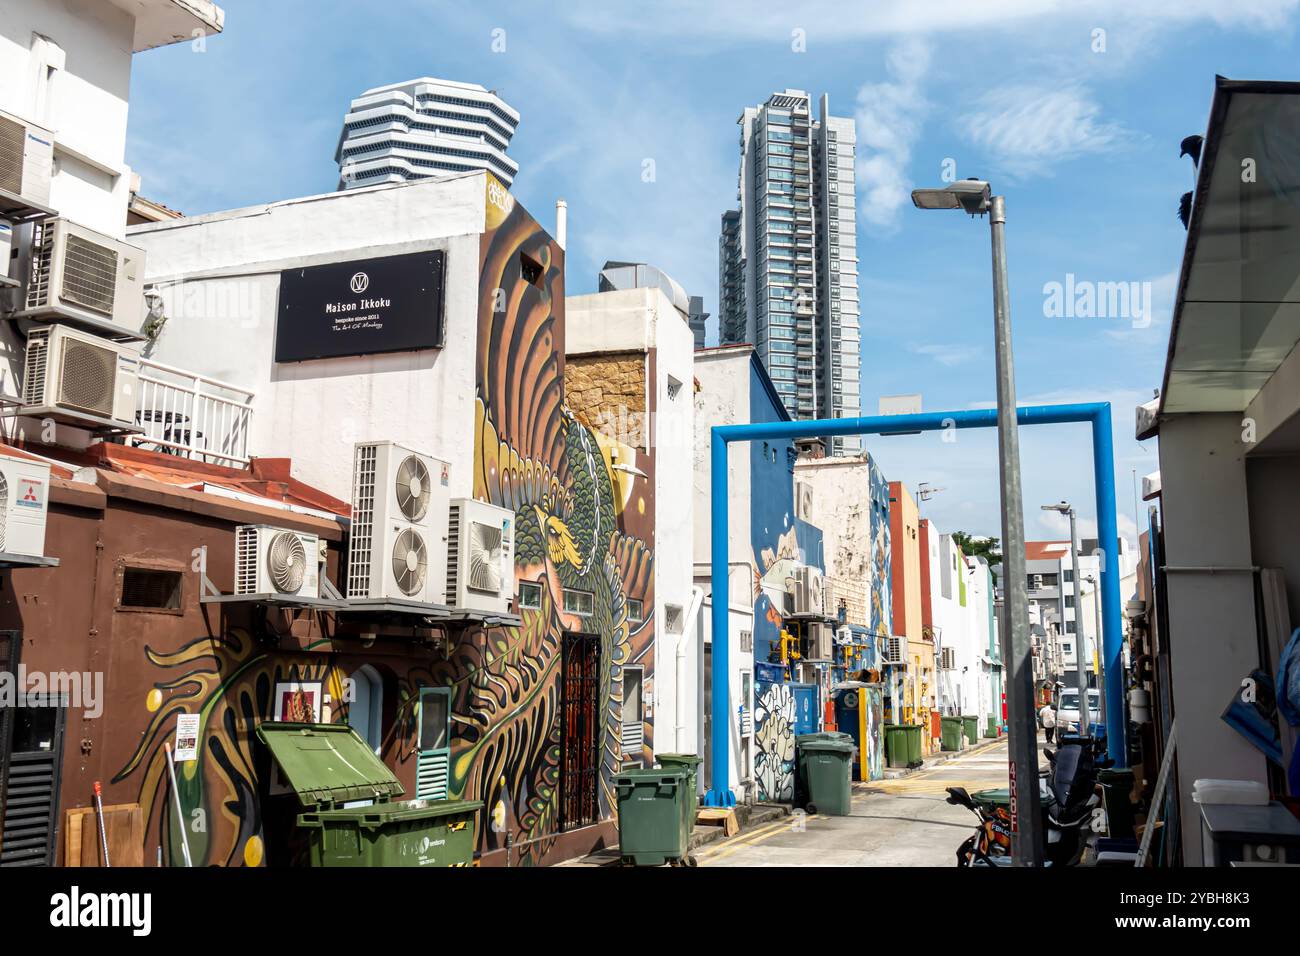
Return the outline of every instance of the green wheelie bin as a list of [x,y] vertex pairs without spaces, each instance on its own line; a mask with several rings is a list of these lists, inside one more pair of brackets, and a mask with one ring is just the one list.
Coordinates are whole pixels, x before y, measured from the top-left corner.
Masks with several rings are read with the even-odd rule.
[[987,720],[984,736],[987,738],[995,738],[999,736],[999,723],[996,717],[990,715]]
[[854,746],[851,739],[838,739],[825,733],[800,735],[796,739],[796,757],[800,788],[806,810],[810,813],[821,813],[832,816],[848,816],[851,809],[851,781]]
[[963,733],[962,718],[955,716],[941,716],[941,750],[946,751],[961,751],[963,747]]
[[885,736],[885,743],[886,765],[890,768],[907,768],[909,759],[907,734],[905,725],[895,724],[886,724],[884,728]]
[[902,725],[907,743],[908,766],[913,768],[921,766],[923,762],[923,725],[917,724]]
[[967,745],[975,745],[978,741],[978,719],[977,715],[962,715],[962,721]]
[[687,771],[689,778],[688,786],[689,796],[686,807],[688,826],[688,833],[692,830],[697,816],[699,795],[698,786],[698,769],[702,762],[702,757],[692,754],[666,753],[658,753],[656,759],[660,766],[666,768],[679,768]]
[[624,865],[657,866],[667,863],[674,865],[694,865],[694,859],[689,856],[689,828],[687,814],[691,799],[688,793],[690,775],[684,767],[633,769],[620,772],[615,779],[617,802],[620,859]]
[[476,813],[483,806],[479,801],[431,800],[391,801],[405,791],[371,748],[348,725],[263,722],[257,727],[257,737],[266,744],[304,809],[295,822],[307,839],[307,856],[310,866],[335,867],[424,867],[469,866],[473,861]]

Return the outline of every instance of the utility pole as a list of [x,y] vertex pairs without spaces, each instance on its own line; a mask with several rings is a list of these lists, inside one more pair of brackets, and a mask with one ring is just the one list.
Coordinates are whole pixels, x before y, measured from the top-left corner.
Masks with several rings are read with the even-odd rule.
[[1005,233],[1006,214],[1004,196],[992,196],[989,182],[966,178],[941,188],[912,190],[913,204],[921,209],[959,210],[972,216],[989,214],[992,252],[997,414],[1001,498],[1005,609],[1007,624],[999,633],[1006,670],[1010,765],[1009,770],[1012,813],[1012,857],[1015,866],[1042,866],[1044,852],[1043,829],[1039,798],[1037,729],[1029,623],[1018,430]]
[[1013,861],[1016,866],[1042,866],[1043,856],[1043,827],[1039,800],[1037,727],[1028,618],[1028,605],[1018,431],[1005,240],[1005,205],[1003,196],[992,196],[989,207],[992,248],[999,449],[1002,507],[1003,557],[1006,580],[1004,595],[1007,624],[1002,633],[1003,653],[1009,673],[1007,688],[1011,783],[1016,817],[1013,835]]

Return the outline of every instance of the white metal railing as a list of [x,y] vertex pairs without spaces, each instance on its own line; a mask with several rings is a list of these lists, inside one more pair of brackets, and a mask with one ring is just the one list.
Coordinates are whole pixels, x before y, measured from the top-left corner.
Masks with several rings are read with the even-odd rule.
[[247,447],[254,393],[244,388],[147,359],[141,358],[139,369],[139,396],[135,421],[143,433],[127,437],[128,444],[211,463],[239,466],[248,464]]

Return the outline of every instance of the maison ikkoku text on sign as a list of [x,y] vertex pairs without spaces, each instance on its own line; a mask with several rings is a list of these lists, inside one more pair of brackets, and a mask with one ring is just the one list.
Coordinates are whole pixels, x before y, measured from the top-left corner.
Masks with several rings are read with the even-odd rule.
[[438,348],[444,343],[444,252],[433,251],[286,270],[280,276],[275,362],[284,362]]

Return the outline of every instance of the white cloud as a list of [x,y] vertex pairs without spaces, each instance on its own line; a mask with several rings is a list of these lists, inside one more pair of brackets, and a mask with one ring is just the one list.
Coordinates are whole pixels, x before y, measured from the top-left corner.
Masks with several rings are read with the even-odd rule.
[[920,133],[927,106],[921,85],[930,65],[930,50],[925,41],[917,37],[909,37],[890,50],[886,58],[886,68],[891,79],[887,82],[866,84],[859,90],[856,116],[858,158],[856,166],[860,218],[871,224],[888,228],[896,225],[899,211],[907,201],[911,186],[905,171]]
[[1131,140],[1133,136],[1120,125],[1102,120],[1100,107],[1086,87],[1075,84],[1063,87],[1055,86],[1012,85],[993,90],[979,98],[973,112],[968,114],[963,124],[967,138],[983,150],[1005,171],[1016,177],[1050,173],[1054,167],[1083,155],[1106,152]]
[[954,344],[934,343],[930,344],[913,344],[908,346],[908,350],[913,353],[931,358],[938,363],[947,367],[958,366],[978,357],[983,353],[981,349],[969,346]]

